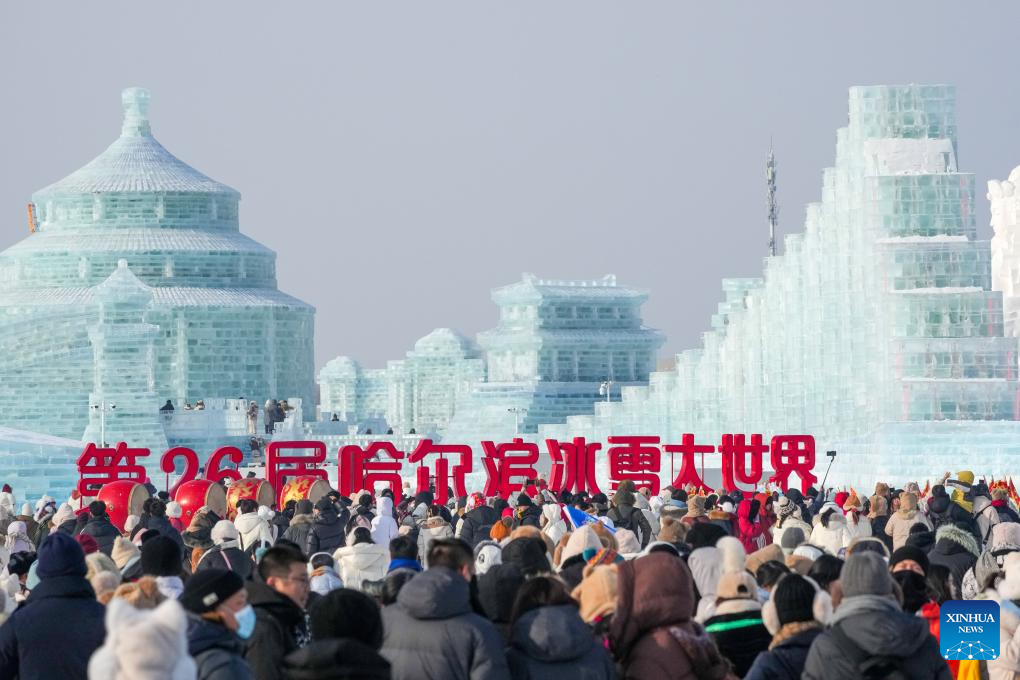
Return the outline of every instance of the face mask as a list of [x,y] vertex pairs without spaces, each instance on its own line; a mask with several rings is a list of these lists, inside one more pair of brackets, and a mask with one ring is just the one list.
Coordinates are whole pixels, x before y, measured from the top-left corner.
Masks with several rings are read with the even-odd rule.
[[925,578],[915,572],[906,570],[893,573],[892,577],[899,585],[903,594],[903,610],[909,613],[915,613],[929,600]]
[[249,604],[237,612],[234,613],[234,617],[238,625],[237,636],[244,640],[249,639],[254,631],[256,623],[256,616],[253,607]]

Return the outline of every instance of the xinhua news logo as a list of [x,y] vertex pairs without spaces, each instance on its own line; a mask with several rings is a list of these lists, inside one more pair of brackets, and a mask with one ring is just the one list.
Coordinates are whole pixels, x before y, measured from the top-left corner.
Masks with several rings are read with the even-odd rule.
[[995,660],[999,654],[999,628],[1000,608],[998,603],[990,600],[952,600],[944,603],[940,609],[940,648],[943,657],[948,660]]

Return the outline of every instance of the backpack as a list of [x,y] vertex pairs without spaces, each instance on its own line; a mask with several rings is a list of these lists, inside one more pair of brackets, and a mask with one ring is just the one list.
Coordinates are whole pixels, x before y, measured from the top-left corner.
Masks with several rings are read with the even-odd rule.
[[832,636],[838,647],[847,655],[862,679],[867,680],[871,679],[875,680],[893,678],[907,677],[903,672],[904,658],[902,657],[872,655],[862,649],[847,636],[840,625],[836,624],[830,628]]

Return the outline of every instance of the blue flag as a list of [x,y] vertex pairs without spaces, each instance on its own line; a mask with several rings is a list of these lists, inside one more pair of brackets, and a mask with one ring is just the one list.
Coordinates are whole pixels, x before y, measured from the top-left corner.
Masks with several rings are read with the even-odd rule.
[[[598,518],[571,506],[564,506],[567,515],[575,529],[577,529],[587,524],[601,524]],[[604,524],[602,525],[612,533],[615,533],[615,529]]]

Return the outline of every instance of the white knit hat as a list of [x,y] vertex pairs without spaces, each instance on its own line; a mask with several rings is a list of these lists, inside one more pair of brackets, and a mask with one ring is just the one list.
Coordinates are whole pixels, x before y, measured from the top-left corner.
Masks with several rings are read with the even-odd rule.
[[179,518],[183,515],[183,510],[180,504],[175,501],[170,501],[166,506],[166,515],[171,518]]
[[239,534],[237,529],[233,522],[225,519],[217,522],[211,530],[211,538],[214,544],[219,545],[227,541],[238,540]]

